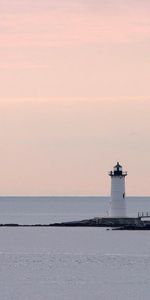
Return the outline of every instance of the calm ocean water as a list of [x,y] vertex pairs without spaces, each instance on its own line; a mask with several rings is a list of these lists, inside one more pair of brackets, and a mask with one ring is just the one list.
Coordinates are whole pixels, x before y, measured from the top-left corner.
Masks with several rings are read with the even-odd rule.
[[[0,222],[17,222],[21,224],[34,223],[50,223],[55,222],[72,220],[76,220],[98,216],[106,216],[109,208],[109,197],[0,197]],[[127,212],[129,216],[137,216],[138,212],[146,211],[150,211],[150,197],[127,197]]]
[[[14,300],[18,299],[25,300],[103,300],[134,300],[149,299],[150,281],[150,231],[108,231],[104,228],[39,228],[18,228],[0,227],[0,299],[5,300]],[[70,197],[33,197],[0,197],[0,222],[6,222],[29,223],[48,223],[56,221],[78,219],[102,215],[105,215],[108,208],[109,198],[105,197]],[[127,198],[128,214],[132,216],[136,215],[138,211],[150,211],[150,198]]]

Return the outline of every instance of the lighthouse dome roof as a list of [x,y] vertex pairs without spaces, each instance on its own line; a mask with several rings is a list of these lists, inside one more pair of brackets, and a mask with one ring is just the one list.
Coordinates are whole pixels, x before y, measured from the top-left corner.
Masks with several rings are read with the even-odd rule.
[[113,167],[116,168],[122,168],[122,167],[118,161],[117,164]]
[[118,161],[117,163],[114,167],[114,175],[122,175],[122,167],[119,163]]

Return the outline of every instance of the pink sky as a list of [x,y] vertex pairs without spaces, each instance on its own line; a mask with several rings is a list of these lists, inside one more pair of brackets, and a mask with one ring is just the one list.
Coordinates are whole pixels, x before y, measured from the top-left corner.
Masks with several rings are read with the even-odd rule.
[[102,195],[109,194],[110,183],[107,172],[118,159],[129,170],[128,183],[128,194],[149,195],[150,191],[149,185],[150,145],[148,134],[150,130],[150,94],[149,89],[150,67],[150,2],[146,0],[85,0],[29,0],[0,0],[0,79],[1,83],[0,94],[0,120],[1,156],[0,161],[2,176],[0,183],[1,194],[70,195]]

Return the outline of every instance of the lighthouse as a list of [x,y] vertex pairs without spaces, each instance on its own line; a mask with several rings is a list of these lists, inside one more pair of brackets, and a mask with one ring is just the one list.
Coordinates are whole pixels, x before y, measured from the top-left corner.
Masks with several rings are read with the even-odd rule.
[[110,211],[109,213],[110,217],[122,218],[126,217],[126,208],[125,189],[125,177],[127,176],[127,172],[123,172],[122,166],[121,166],[118,161],[116,166],[114,166],[113,171],[110,171],[109,174],[111,178],[111,192],[110,207]]

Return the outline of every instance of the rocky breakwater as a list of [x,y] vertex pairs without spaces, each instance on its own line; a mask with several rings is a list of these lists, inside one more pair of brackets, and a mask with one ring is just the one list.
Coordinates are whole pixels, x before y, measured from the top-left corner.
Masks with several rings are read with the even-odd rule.
[[[50,226],[59,227],[115,227],[123,229],[124,226],[138,227],[145,227],[145,221],[142,221],[141,218],[127,218],[129,217],[123,218],[117,218],[105,217],[101,218],[97,217],[95,218],[77,221],[64,222],[58,223],[50,224]],[[150,227],[150,222],[148,222],[148,223]]]
[[0,224],[0,227],[102,227],[111,228],[117,230],[150,230],[150,221],[142,220],[142,217],[132,218],[128,217],[124,218],[117,218],[105,217],[99,218],[101,217],[94,217],[96,218],[82,220],[76,221],[65,222],[49,224],[18,224],[12,223]]

